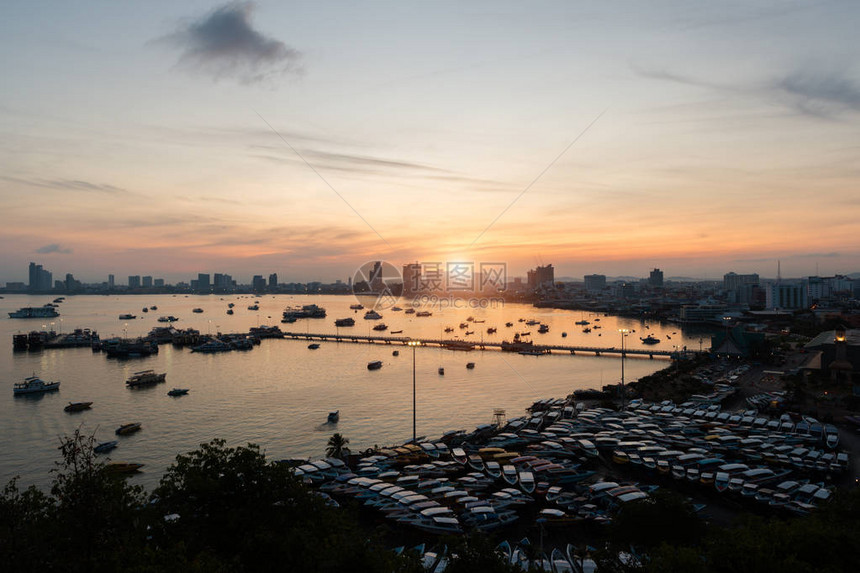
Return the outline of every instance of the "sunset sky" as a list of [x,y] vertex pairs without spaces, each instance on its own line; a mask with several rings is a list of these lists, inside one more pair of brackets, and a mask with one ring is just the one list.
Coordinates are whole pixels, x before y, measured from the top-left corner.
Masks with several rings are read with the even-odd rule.
[[716,278],[729,271],[775,276],[778,259],[786,276],[857,272],[860,267],[860,7],[857,2],[331,2],[159,2],[5,2],[0,27],[0,281],[26,281],[29,260],[89,282],[136,274],[184,280],[199,272],[225,272],[246,283],[253,274],[278,273],[281,281],[344,280],[364,261],[504,261],[515,276],[540,263],[554,263],[557,277],[595,273],[644,276],[655,266],[670,276]]

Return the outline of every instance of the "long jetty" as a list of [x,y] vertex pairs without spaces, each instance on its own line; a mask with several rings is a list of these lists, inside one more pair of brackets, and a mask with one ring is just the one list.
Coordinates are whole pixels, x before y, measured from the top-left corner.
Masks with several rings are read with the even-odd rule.
[[[440,347],[452,350],[502,350],[502,342],[473,341],[458,339],[424,338],[389,336],[332,334],[328,333],[283,332],[284,338],[299,340],[394,345],[401,345],[405,346],[411,341],[419,341],[422,346]],[[584,353],[599,356],[607,355],[622,356],[622,349],[617,347],[571,346],[567,345],[533,344],[521,347],[525,350],[532,350],[549,354],[556,352],[574,355],[578,353]],[[693,350],[675,351],[652,349],[641,349],[624,347],[623,352],[624,356],[641,356],[653,359],[654,357],[676,359],[686,355],[699,354]]]

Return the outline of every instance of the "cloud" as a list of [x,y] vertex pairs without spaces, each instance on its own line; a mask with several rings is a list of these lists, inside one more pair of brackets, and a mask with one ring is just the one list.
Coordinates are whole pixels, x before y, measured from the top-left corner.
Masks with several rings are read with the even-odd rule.
[[801,70],[790,74],[775,82],[773,88],[776,92],[786,97],[789,104],[802,113],[819,117],[830,117],[842,112],[849,111],[856,112],[860,111],[860,88],[849,79],[837,73],[814,70]]
[[70,254],[73,252],[72,249],[62,247],[61,245],[54,243],[40,247],[36,251],[36,253],[43,254]]
[[178,63],[180,67],[210,75],[215,79],[232,78],[244,84],[256,83],[289,72],[298,72],[301,53],[278,40],[264,36],[252,27],[251,16],[255,8],[253,3],[229,3],[216,9],[201,19],[185,25],[179,30],[161,39],[180,47],[182,52]]
[[95,183],[81,180],[55,179],[27,179],[5,176],[0,176],[0,179],[10,182],[28,186],[74,191],[85,191],[113,194],[128,193],[125,189],[111,185]]

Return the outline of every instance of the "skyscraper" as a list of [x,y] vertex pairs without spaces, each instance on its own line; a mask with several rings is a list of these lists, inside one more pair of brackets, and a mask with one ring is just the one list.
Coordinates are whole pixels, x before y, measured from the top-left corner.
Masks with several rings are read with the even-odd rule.
[[211,292],[210,274],[204,273],[199,273],[197,281],[197,288],[198,292],[205,293]]
[[648,281],[649,286],[653,288],[663,288],[664,279],[663,272],[658,268],[656,268],[651,271]]

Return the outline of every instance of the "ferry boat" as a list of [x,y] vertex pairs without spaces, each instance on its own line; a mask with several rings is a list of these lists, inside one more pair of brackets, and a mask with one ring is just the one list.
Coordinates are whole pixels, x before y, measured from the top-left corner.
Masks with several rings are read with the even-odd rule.
[[369,370],[376,370],[381,368],[383,364],[382,361],[372,361],[367,364],[368,371]]
[[382,315],[376,312],[376,311],[372,309],[368,311],[364,314],[364,319],[369,320],[377,320],[382,318]]
[[13,387],[13,394],[17,395],[41,393],[53,391],[59,389],[60,383],[59,381],[53,382],[46,382],[35,376],[25,378],[24,382],[15,383]]
[[301,307],[289,308],[284,311],[282,317],[282,323],[290,323],[294,322],[298,319],[309,318],[326,318],[326,309],[315,304],[309,304]]
[[144,370],[146,371],[135,372],[126,382],[127,386],[131,387],[149,385],[164,382],[166,378],[166,373],[157,374],[152,370]]
[[649,334],[648,336],[643,338],[639,337],[643,344],[656,344],[660,342],[660,339],[653,336]]
[[114,431],[118,435],[127,435],[135,432],[140,430],[142,426],[141,423],[128,423],[121,426]]
[[76,412],[85,410],[90,409],[93,402],[69,402],[69,404],[64,407],[64,411],[69,412]]
[[349,327],[355,325],[355,320],[350,317],[347,318],[335,319],[335,327]]
[[22,308],[17,311],[8,313],[10,318],[50,318],[59,316],[59,314],[53,306],[45,306],[41,307],[26,307]]

